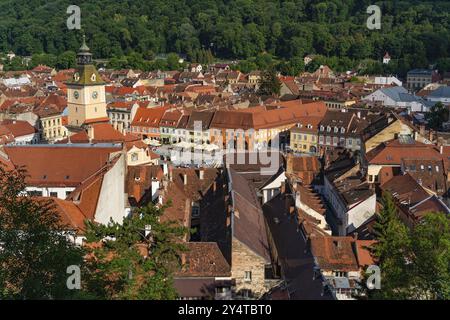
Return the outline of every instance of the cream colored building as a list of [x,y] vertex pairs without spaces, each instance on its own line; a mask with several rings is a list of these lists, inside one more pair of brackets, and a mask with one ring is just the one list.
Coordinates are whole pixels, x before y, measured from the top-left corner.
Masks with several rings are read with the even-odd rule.
[[68,136],[68,131],[64,123],[64,118],[62,114],[52,114],[54,115],[49,115],[40,119],[42,131],[41,132],[42,135],[41,138],[48,142],[52,143],[63,139]]
[[92,56],[84,40],[77,57],[77,62],[78,66],[77,70],[74,74],[73,79],[67,83],[68,105],[68,127],[80,127],[85,124],[100,122],[109,122],[106,107],[105,83],[93,65]]

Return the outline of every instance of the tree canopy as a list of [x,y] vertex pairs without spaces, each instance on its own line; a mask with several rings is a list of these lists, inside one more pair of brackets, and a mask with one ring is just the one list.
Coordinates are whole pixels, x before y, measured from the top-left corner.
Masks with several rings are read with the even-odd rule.
[[[289,60],[295,57],[303,58],[307,54],[317,54],[336,61],[357,66],[361,60],[371,59],[377,67],[382,67],[381,60],[385,52],[389,52],[393,59],[389,68],[402,73],[413,67],[424,67],[437,62],[439,69],[448,67],[448,53],[450,49],[450,3],[446,1],[376,1],[382,12],[381,30],[369,30],[365,24],[369,16],[366,12],[367,7],[373,3],[367,0],[334,0],[330,1],[316,0],[194,0],[190,1],[136,0],[117,1],[111,0],[84,0],[77,2],[81,9],[81,25],[96,58],[107,58],[128,56],[134,52],[148,56],[147,52],[184,54],[192,60],[198,62],[210,60],[212,56],[222,59],[249,59],[265,52],[284,60]],[[66,26],[66,9],[72,3],[68,0],[57,0],[50,3],[36,0],[21,1],[5,0],[0,2],[0,51],[6,52],[10,50],[22,56],[45,53],[57,56],[66,51],[75,51],[79,48],[80,32],[68,30]]]
[[31,197],[22,193],[25,188],[25,173],[21,170],[7,171],[0,165],[0,242],[1,246],[0,255],[0,299],[65,299],[76,298],[79,292],[67,289],[67,267],[74,265],[80,266],[82,262],[82,250],[74,246],[66,236],[67,229],[60,223],[60,218],[51,202]]
[[172,274],[181,268],[181,254],[186,249],[180,239],[187,233],[186,229],[173,222],[160,222],[159,219],[162,215],[166,207],[158,208],[151,204],[149,206],[139,209],[130,216],[124,219],[123,224],[113,223],[106,225],[100,225],[92,223],[87,224],[88,228],[86,233],[87,241],[85,248],[88,257],[84,269],[83,289],[90,298],[103,299],[120,299],[159,300],[175,299],[177,295],[172,283]]
[[448,300],[450,296],[450,225],[448,217],[445,213],[433,212],[427,213],[418,224],[410,229],[405,226],[399,219],[397,209],[391,194],[383,194],[383,207],[374,228],[378,242],[373,246],[373,254],[377,261],[381,271],[381,290],[368,290],[369,297],[377,299],[443,299]]

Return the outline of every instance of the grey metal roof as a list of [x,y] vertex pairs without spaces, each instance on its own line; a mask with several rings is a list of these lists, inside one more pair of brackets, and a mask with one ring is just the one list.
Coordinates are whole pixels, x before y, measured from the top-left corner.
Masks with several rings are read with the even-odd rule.
[[448,86],[441,86],[429,94],[428,97],[435,98],[450,98],[450,87]]

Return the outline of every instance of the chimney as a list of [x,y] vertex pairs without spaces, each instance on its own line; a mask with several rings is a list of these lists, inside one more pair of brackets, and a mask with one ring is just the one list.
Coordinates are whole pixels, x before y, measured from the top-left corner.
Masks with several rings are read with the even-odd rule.
[[440,148],[440,153],[442,156],[443,152],[443,145],[441,145]]
[[281,182],[280,191],[281,194],[284,194],[286,191],[286,181],[282,181],[284,182]]
[[183,178],[184,176],[184,185],[187,185],[188,184],[187,175],[185,172]]
[[94,128],[91,126],[90,125],[87,129],[87,134],[89,139],[89,143],[90,141],[91,143],[94,138]]
[[204,169],[200,169],[199,172],[199,179],[202,180],[204,179]]
[[425,126],[424,125],[420,125],[419,130],[420,135],[424,136],[425,134]]

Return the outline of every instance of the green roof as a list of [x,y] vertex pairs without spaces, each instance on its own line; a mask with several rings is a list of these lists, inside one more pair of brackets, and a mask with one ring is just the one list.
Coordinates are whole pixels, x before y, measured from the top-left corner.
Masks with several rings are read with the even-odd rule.
[[[91,65],[83,65],[78,67],[76,72],[71,80],[67,82],[67,84],[72,85],[100,85],[105,84],[100,75],[96,69],[95,66]],[[78,80],[75,80],[75,75],[78,74],[79,78]],[[93,80],[93,75],[95,75],[95,80]]]

